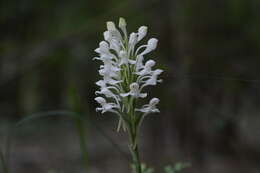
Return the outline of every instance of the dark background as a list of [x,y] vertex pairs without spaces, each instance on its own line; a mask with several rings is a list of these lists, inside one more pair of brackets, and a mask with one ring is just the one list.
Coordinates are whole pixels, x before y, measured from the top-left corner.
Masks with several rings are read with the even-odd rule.
[[[111,20],[117,22],[122,15],[128,22],[128,31],[136,31],[141,24],[149,27],[148,37],[155,37],[159,39],[158,49],[149,56],[156,60],[158,68],[164,69],[163,82],[150,90],[152,96],[160,98],[160,114],[149,116],[144,123],[140,136],[142,160],[150,166],[154,166],[158,172],[162,172],[162,166],[180,161],[191,163],[191,167],[183,171],[191,173],[242,173],[246,172],[255,173],[260,171],[260,107],[260,1],[256,0],[150,0],[115,0],[107,1],[97,0],[93,1],[87,0],[66,1],[56,0],[1,0],[0,5],[0,143],[4,149],[4,140],[13,124],[26,117],[35,113],[53,110],[70,110],[70,98],[68,92],[72,86],[76,88],[81,100],[82,110],[88,119],[87,136],[91,172],[130,172],[128,162],[127,138],[123,132],[117,133],[116,128],[117,119],[109,114],[101,115],[95,112],[96,103],[93,101],[97,88],[94,83],[99,79],[97,71],[100,64],[91,60],[96,55],[94,50],[102,39],[102,34],[106,27],[105,22]],[[44,118],[19,127],[19,133],[14,134],[10,159],[11,170],[15,173],[36,173],[83,172],[77,136],[72,122],[68,118],[62,117]]]

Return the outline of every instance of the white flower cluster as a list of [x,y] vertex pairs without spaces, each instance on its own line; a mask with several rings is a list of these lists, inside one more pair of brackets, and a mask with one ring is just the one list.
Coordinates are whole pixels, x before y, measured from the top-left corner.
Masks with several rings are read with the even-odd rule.
[[120,30],[116,28],[115,24],[111,21],[107,22],[107,31],[104,32],[104,41],[99,42],[99,47],[95,51],[100,55],[94,58],[95,60],[99,60],[104,63],[100,67],[99,73],[103,78],[96,83],[101,89],[95,92],[103,97],[96,97],[95,100],[101,105],[95,110],[103,112],[111,112],[115,113],[125,120],[124,116],[128,116],[130,114],[141,113],[143,116],[155,112],[159,112],[156,106],[159,102],[159,98],[152,98],[148,104],[144,105],[140,108],[136,108],[138,98],[145,98],[149,94],[141,92],[145,86],[154,85],[162,81],[157,78],[164,71],[160,69],[154,70],[151,68],[155,66],[155,60],[147,60],[144,64],[144,57],[150,52],[156,49],[158,40],[155,37],[148,40],[147,44],[138,47],[138,43],[146,36],[148,27],[142,26],[139,28],[137,33],[133,32],[128,36],[126,28],[126,23],[124,19],[120,17],[119,22],[119,26]]

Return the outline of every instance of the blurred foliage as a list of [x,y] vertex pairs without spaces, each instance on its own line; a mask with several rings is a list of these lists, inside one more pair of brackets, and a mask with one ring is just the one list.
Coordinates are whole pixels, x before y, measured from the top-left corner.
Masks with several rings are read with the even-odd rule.
[[169,165],[164,168],[164,172],[167,173],[176,173],[180,172],[184,169],[191,166],[189,165],[191,164],[179,162],[177,163],[173,166],[171,166]]

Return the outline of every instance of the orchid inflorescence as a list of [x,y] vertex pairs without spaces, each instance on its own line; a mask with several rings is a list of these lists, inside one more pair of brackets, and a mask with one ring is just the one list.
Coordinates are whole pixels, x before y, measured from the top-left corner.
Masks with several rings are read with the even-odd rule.
[[152,68],[156,65],[154,60],[147,60],[144,64],[144,58],[147,54],[156,49],[158,40],[155,37],[148,40],[147,44],[137,47],[138,43],[146,36],[148,27],[142,26],[139,28],[137,33],[133,32],[128,36],[126,28],[126,22],[123,18],[119,18],[119,26],[120,30],[116,28],[115,24],[111,21],[107,22],[107,31],[104,32],[104,41],[99,42],[99,47],[95,51],[100,55],[93,59],[102,61],[104,63],[100,67],[99,73],[103,79],[95,83],[101,88],[95,93],[103,96],[96,97],[95,100],[99,103],[101,107],[96,108],[97,111],[101,111],[101,113],[112,112],[119,116],[119,129],[122,124],[124,129],[131,122],[139,124],[146,115],[150,113],[159,112],[159,110],[156,106],[159,102],[159,98],[153,98],[146,104],[138,108],[138,99],[147,97],[148,94],[143,92],[143,90],[146,86],[155,85],[163,80],[158,79],[158,76],[164,71],[160,69],[153,70]]

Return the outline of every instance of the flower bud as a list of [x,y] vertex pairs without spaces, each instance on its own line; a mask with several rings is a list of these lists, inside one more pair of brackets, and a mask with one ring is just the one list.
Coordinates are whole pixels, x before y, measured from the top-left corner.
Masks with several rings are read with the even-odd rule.
[[156,38],[152,38],[148,40],[146,48],[141,54],[142,55],[144,55],[154,50],[155,49],[156,49],[158,41]]
[[119,22],[119,28],[121,28],[121,29],[126,27],[127,23],[126,25],[126,22],[124,18],[120,17]]
[[154,106],[158,104],[160,100],[158,98],[154,98],[150,100],[149,104],[150,106]]
[[141,26],[138,30],[138,39],[136,40],[140,41],[141,40],[146,36],[148,27],[144,26]]
[[101,88],[106,87],[106,83],[102,80],[100,80],[96,82],[96,85],[100,86]]
[[150,68],[154,66],[155,65],[155,61],[153,60],[148,60],[145,64],[146,67],[150,67]]
[[121,17],[119,20],[119,28],[123,31],[125,38],[127,38],[127,34],[126,25],[127,25],[125,19]]
[[100,97],[96,97],[95,100],[96,101],[101,105],[105,104],[106,102],[106,100],[104,98]]
[[133,33],[130,34],[129,43],[129,45],[135,45],[137,42],[137,34],[133,32]]
[[103,49],[108,49],[109,47],[108,43],[105,41],[101,41],[99,44],[100,48]]
[[156,49],[158,41],[158,40],[154,38],[150,38],[152,39],[149,39],[147,47],[152,51],[152,50]]
[[115,22],[109,21],[107,23],[107,30],[109,31],[113,31],[117,30],[114,23]]
[[109,41],[111,37],[111,35],[109,31],[106,31],[102,34],[104,35],[104,39],[107,41]]
[[131,91],[138,92],[139,90],[139,85],[137,83],[133,83],[129,85],[131,86],[129,87]]
[[99,44],[100,52],[105,53],[109,51],[109,46],[107,42],[105,41],[101,41]]

